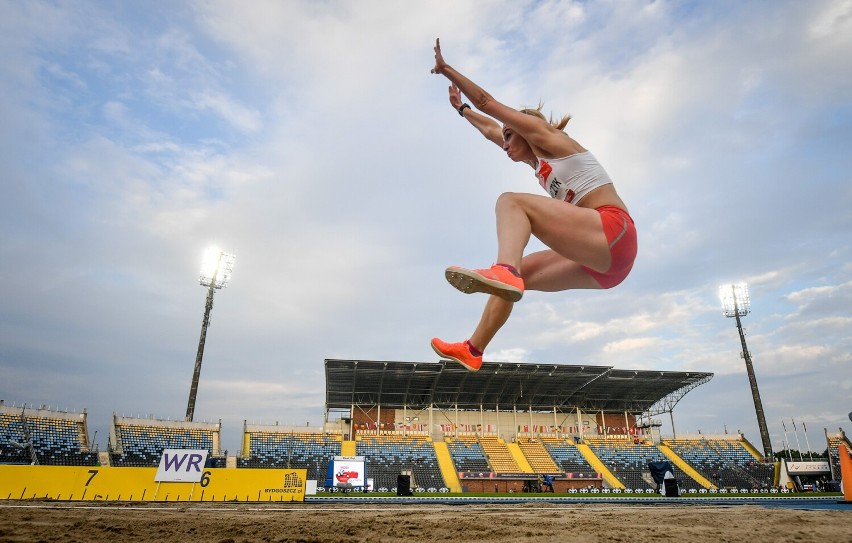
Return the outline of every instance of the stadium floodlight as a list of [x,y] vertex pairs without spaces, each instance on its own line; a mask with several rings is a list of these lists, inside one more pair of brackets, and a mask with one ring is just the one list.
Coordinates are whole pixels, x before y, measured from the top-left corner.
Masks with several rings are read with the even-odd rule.
[[750,310],[750,301],[747,283],[741,283],[720,286],[719,293],[722,302],[723,310],[723,314],[727,317],[732,317],[736,314],[742,317],[747,315]]
[[235,259],[235,255],[226,253],[215,247],[211,247],[204,254],[200,278],[199,279],[201,285],[218,289],[224,288],[230,280],[232,273]]
[[747,348],[745,336],[740,318],[746,316],[750,311],[750,300],[746,282],[720,286],[719,292],[722,303],[723,313],[726,317],[735,317],[742,348],[741,357],[744,359],[751,389],[765,457],[772,458],[773,452],[755,374],[750,353]]
[[205,251],[201,273],[199,281],[202,286],[208,287],[203,320],[195,364],[186,413],[186,421],[192,421],[193,419],[204,348],[213,304],[214,293],[218,289],[224,288],[231,279],[235,259],[235,255],[227,253],[215,247]]

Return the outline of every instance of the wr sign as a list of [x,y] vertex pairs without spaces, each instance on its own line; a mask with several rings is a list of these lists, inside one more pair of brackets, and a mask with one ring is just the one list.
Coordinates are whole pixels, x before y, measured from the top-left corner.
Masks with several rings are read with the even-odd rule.
[[174,449],[164,449],[155,478],[155,482],[200,482],[203,474],[203,469],[205,465],[208,454],[208,450]]

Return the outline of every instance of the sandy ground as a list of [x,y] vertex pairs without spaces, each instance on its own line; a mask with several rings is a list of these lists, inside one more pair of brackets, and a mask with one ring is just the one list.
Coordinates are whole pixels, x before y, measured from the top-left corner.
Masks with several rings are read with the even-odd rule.
[[253,504],[150,504],[116,505],[0,502],[0,543],[53,541],[76,542],[104,541],[139,542],[170,541],[216,543],[271,542],[346,542],[433,541],[527,542],[555,541],[574,542],[783,542],[852,542],[852,511],[812,511],[766,508],[758,506],[678,505],[550,504],[544,503],[513,505],[430,505],[314,504],[302,503],[281,505]]

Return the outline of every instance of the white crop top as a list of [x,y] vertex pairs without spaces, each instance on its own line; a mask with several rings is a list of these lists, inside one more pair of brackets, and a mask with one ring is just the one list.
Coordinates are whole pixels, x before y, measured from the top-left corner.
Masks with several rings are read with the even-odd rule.
[[607,173],[597,160],[588,150],[561,158],[551,159],[537,158],[536,176],[540,184],[551,197],[571,203],[578,203],[590,192],[601,186],[613,183]]

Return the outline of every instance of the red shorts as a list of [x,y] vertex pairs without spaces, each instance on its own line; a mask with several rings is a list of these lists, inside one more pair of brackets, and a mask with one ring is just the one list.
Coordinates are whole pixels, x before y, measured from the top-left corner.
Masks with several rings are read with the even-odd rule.
[[609,244],[612,259],[610,268],[605,272],[598,272],[582,265],[584,270],[592,276],[601,287],[608,289],[620,284],[627,276],[631,270],[638,250],[637,239],[637,234],[633,220],[625,210],[615,206],[602,206],[596,209],[601,216],[603,229]]

